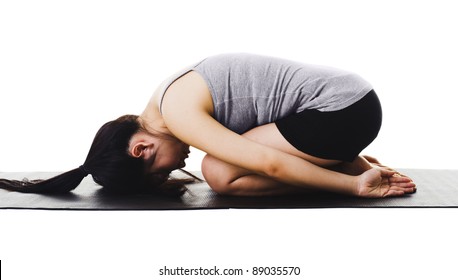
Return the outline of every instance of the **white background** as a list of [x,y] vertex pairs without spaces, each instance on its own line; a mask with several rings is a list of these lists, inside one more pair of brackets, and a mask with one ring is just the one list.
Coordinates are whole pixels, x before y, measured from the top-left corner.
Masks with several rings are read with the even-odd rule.
[[[384,123],[378,138],[365,152],[375,156],[388,165],[405,168],[458,169],[456,146],[458,136],[454,122],[458,115],[455,102],[458,55],[456,28],[458,21],[453,1],[339,1],[335,0],[307,1],[204,1],[52,1],[0,1],[0,171],[66,171],[83,163],[95,132],[105,122],[127,113],[140,114],[157,84],[176,70],[210,55],[227,52],[248,52],[282,57],[305,62],[335,66],[356,72],[372,83],[380,98],[384,109]],[[339,277],[357,279],[397,279],[421,276],[448,279],[457,274],[446,255],[458,248],[455,237],[458,232],[449,221],[456,219],[456,211],[439,209],[401,210],[330,209],[255,211],[243,210],[171,212],[80,212],[0,211],[0,251],[5,279],[107,279],[166,279],[157,275],[157,269],[163,266],[246,267],[260,265],[296,265],[302,267],[303,275],[293,279],[327,279]],[[188,162],[188,170],[198,170],[201,153],[194,151]]]

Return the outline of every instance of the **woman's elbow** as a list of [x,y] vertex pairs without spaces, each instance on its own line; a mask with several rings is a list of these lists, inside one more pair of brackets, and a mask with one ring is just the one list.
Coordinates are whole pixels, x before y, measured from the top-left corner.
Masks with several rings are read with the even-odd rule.
[[259,162],[259,166],[258,173],[261,175],[274,179],[282,178],[283,174],[284,174],[284,170],[283,166],[278,162],[280,161],[270,158],[265,158]]

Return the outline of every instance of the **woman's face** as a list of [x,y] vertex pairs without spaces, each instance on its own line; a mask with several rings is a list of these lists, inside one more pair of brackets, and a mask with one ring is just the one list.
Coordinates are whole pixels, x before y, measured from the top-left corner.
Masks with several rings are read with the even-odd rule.
[[132,138],[129,144],[129,149],[132,156],[144,158],[143,159],[145,163],[146,172],[153,181],[161,182],[167,180],[170,173],[174,170],[185,166],[185,160],[188,156],[190,151],[188,145],[175,138],[169,137],[166,138],[162,137],[157,137],[144,132],[137,132]]
[[185,167],[185,160],[188,156],[190,151],[189,146],[182,142],[176,139],[159,139],[156,144],[153,152],[151,157],[146,160],[146,165],[149,172],[154,173],[164,173],[168,174],[172,171],[176,169]]

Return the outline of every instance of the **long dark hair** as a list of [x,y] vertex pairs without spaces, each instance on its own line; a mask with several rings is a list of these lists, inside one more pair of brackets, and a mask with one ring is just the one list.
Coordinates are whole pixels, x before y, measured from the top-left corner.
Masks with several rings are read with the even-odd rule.
[[133,134],[142,129],[140,124],[136,115],[126,115],[104,124],[97,133],[94,139],[84,164],[79,167],[46,180],[12,180],[0,179],[0,188],[6,189],[19,192],[32,193],[59,193],[68,192],[76,188],[87,175],[91,174],[95,182],[103,187],[104,190],[118,192],[155,192],[165,194],[179,195],[184,193],[186,189],[184,185],[199,178],[193,176],[193,179],[160,181],[156,180],[151,176],[146,173],[145,165],[142,158],[136,158],[130,155],[128,151],[129,142]]

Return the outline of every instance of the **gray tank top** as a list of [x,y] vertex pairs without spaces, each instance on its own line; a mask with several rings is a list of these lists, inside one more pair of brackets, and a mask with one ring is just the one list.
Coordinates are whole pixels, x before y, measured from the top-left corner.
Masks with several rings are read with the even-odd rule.
[[224,54],[207,58],[202,61],[183,70],[167,80],[161,90],[163,94],[170,85],[177,79],[190,71],[195,71],[203,77],[207,84],[212,96],[214,107],[214,118],[223,125],[229,129],[240,134],[245,132],[254,127],[273,122],[284,117],[308,109],[314,109],[325,112],[341,110],[353,104],[362,98],[372,89],[371,85],[356,74],[338,69],[327,67],[300,63],[282,59],[249,54]]

